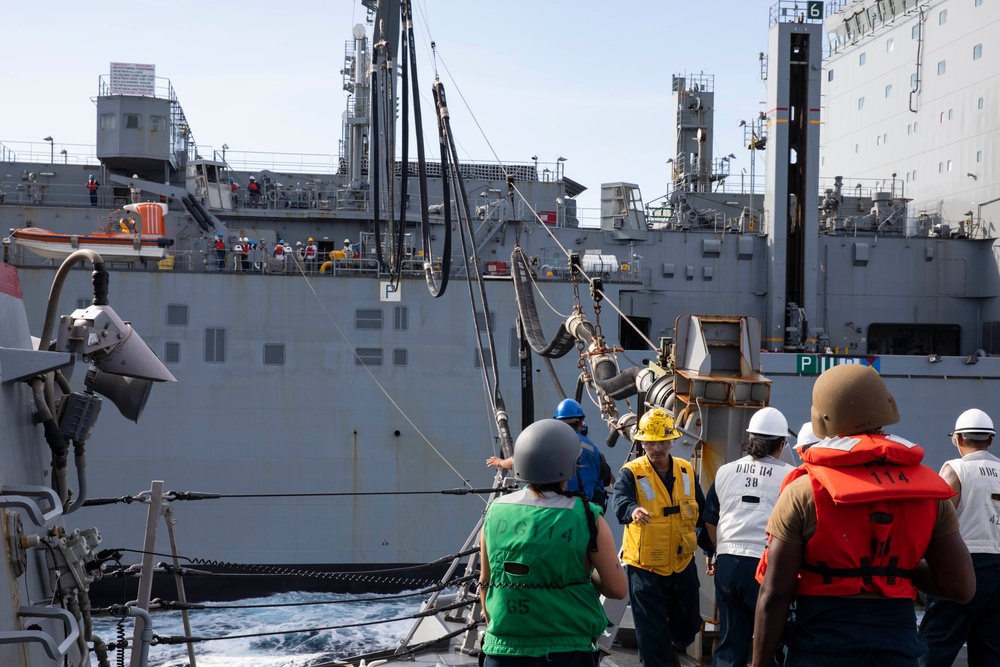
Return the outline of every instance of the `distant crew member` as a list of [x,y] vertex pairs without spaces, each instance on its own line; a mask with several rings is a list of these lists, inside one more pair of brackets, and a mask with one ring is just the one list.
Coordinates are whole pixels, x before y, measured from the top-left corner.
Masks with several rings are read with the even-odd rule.
[[140,179],[137,174],[133,174],[133,182],[130,182],[129,186],[130,194],[130,199],[132,204],[137,204],[141,202],[141,189],[135,185],[134,180]]
[[92,173],[87,180],[86,187],[89,192],[90,200],[92,206],[95,207],[98,205],[98,192],[100,185]]
[[255,208],[259,206],[260,197],[261,193],[261,189],[254,176],[250,176],[248,185],[249,201],[249,207]]
[[751,653],[754,619],[759,586],[755,576],[758,563],[766,545],[766,525],[786,475],[793,470],[793,466],[778,460],[787,441],[788,427],[784,414],[772,407],[765,407],[753,414],[746,432],[751,436],[745,446],[746,456],[720,467],[706,498],[704,521],[707,532],[717,549],[717,560],[709,572],[714,572],[716,600],[720,623],[719,641],[713,655],[713,667],[746,667]]
[[575,477],[581,448],[578,436],[568,425],[549,419],[530,424],[518,437],[514,449],[513,475],[526,487],[492,501],[486,512],[480,539],[480,597],[487,624],[482,646],[485,667],[501,667],[543,665],[550,667],[593,667],[599,662],[598,641],[609,624],[598,595],[621,600],[627,593],[627,584],[609,526],[593,505],[565,490],[567,482]]
[[217,256],[218,266],[220,272],[224,270],[226,259],[226,244],[222,233],[218,233],[215,240],[214,245]]
[[231,192],[231,197],[234,209],[239,207],[239,191],[240,187],[233,177],[230,177],[229,180]]
[[344,242],[343,252],[344,254],[344,259],[351,259],[354,257],[354,253],[353,246],[350,239],[345,239]]
[[318,248],[313,238],[310,237],[305,248],[305,254],[306,270],[311,273],[315,272],[316,268],[316,262],[318,254]]
[[994,423],[988,414],[978,409],[969,409],[958,417],[951,438],[961,457],[945,462],[939,474],[957,494],[950,499],[957,509],[961,535],[970,551],[976,578],[976,593],[969,603],[961,604],[928,595],[925,613],[920,626],[920,636],[930,650],[920,661],[921,666],[935,667],[952,665],[963,644],[968,644],[968,665],[1000,665],[1000,511],[1000,458],[988,452],[995,435]]
[[752,666],[769,666],[780,641],[786,646],[785,667],[859,666],[915,667],[927,648],[918,636],[914,604],[917,591],[966,603],[975,593],[975,576],[969,554],[960,534],[955,508],[949,500],[955,493],[934,471],[921,464],[923,448],[881,429],[900,420],[896,402],[879,374],[869,366],[847,364],[835,366],[821,374],[814,384],[811,410],[813,431],[824,439],[801,452],[805,463],[788,475],[768,524],[768,544],[757,571],[761,585],[755,618]]
[[797,435],[795,444],[793,448],[800,461],[802,452],[821,440],[814,434],[811,422],[804,422],[800,428]]
[[300,263],[304,261],[305,253],[304,247],[302,241],[296,241],[295,246],[295,256],[296,260]]

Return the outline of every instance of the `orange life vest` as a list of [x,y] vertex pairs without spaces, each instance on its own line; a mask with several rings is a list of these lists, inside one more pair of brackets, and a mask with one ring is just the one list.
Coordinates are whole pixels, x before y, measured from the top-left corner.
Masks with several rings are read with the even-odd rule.
[[87,184],[87,188],[92,192],[94,192],[98,190],[98,186],[97,182],[93,180],[89,180]]
[[[787,476],[785,485],[804,475],[809,475],[815,500],[817,524],[815,534],[807,543],[796,589],[798,595],[841,596],[874,593],[891,598],[916,598],[911,574],[926,552],[937,517],[938,501],[952,497],[955,493],[933,470],[920,464],[924,453],[921,447],[896,436],[875,433],[824,439],[801,454],[805,463]],[[762,581],[767,567],[768,553],[766,549],[758,567],[757,580]]]

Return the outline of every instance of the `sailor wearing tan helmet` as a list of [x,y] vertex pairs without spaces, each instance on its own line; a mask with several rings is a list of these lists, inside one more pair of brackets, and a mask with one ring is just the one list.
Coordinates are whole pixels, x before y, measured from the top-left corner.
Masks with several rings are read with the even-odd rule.
[[[752,664],[756,667],[769,665],[780,641],[786,645],[785,667],[801,666],[866,665],[917,667],[919,657],[928,650],[917,634],[914,601],[917,589],[939,597],[966,603],[976,590],[971,558],[958,530],[957,515],[950,499],[954,492],[934,471],[921,464],[923,448],[898,436],[883,433],[882,428],[900,421],[896,401],[877,372],[868,366],[847,364],[828,369],[815,381],[812,397],[812,427],[824,439],[801,452],[805,463],[790,474],[767,526],[769,543],[757,572],[761,586],[755,620]],[[794,599],[794,613],[788,613]]]

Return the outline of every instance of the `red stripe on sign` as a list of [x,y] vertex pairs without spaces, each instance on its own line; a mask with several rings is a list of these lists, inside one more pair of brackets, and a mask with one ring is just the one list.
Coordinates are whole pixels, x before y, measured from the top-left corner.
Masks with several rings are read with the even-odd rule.
[[0,263],[0,293],[4,293],[19,299],[23,299],[23,297],[16,268],[12,265],[5,263]]

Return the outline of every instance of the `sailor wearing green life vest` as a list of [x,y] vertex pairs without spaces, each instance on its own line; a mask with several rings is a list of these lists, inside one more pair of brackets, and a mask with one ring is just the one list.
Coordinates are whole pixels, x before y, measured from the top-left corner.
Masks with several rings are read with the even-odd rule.
[[526,485],[523,489],[493,501],[487,510],[480,540],[481,560],[480,595],[488,624],[482,648],[486,667],[556,667],[597,666],[599,657],[597,641],[609,624],[598,595],[622,600],[627,593],[627,583],[609,527],[596,506],[565,490],[568,481],[575,478],[582,444],[573,428],[552,418],[533,423],[522,432],[514,445],[513,477]]

